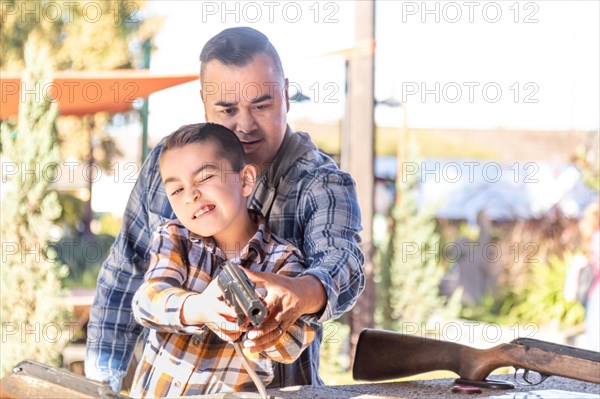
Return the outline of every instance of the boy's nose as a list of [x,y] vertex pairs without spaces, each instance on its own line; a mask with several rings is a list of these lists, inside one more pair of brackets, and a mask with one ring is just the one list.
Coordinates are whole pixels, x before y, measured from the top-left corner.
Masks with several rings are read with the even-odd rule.
[[187,204],[195,202],[196,200],[200,198],[201,194],[200,194],[199,190],[195,189],[187,196],[185,203]]

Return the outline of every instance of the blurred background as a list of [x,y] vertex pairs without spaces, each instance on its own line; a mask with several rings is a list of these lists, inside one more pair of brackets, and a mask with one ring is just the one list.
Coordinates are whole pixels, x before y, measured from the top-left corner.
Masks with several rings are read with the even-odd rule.
[[2,374],[25,357],[75,369],[82,356],[87,316],[99,269],[119,229],[127,200],[148,150],[180,125],[205,121],[199,94],[199,53],[208,39],[229,26],[251,26],[266,34],[279,52],[290,85],[291,107],[287,120],[293,129],[308,132],[316,143],[356,178],[363,218],[368,286],[355,311],[326,325],[321,374],[327,384],[352,383],[348,372],[356,335],[362,327],[372,326],[486,347],[524,336],[598,350],[598,321],[584,311],[589,299],[598,296],[598,270],[591,291],[579,276],[594,260],[592,242],[598,233],[600,66],[600,4],[587,1],[476,2],[350,1],[213,2],[209,1],[1,1],[1,26],[2,168],[2,281]]

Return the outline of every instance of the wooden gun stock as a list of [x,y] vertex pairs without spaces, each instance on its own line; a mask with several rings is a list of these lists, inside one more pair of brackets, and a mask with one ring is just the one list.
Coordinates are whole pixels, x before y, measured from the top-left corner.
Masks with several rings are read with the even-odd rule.
[[463,380],[484,381],[491,372],[497,368],[511,366],[544,374],[565,377],[600,384],[600,353],[532,339],[522,338],[507,344],[501,344],[493,348],[482,350],[451,342],[408,335],[382,330],[366,329],[361,332],[357,345],[353,368],[353,379],[375,381],[399,378],[437,370],[448,370],[458,374]]
[[69,371],[55,368],[31,360],[24,360],[15,366],[12,374],[9,374],[0,380],[0,398],[12,399],[23,398],[31,398],[48,399],[52,398],[77,399],[90,399],[94,398],[107,399],[125,399],[129,397],[113,392],[107,384],[93,381]]

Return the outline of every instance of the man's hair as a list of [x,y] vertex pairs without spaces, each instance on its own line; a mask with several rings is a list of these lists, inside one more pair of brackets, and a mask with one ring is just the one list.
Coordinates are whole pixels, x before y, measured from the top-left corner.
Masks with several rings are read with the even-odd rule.
[[231,66],[243,67],[251,63],[256,55],[262,53],[268,56],[272,61],[278,73],[284,78],[284,74],[282,64],[279,56],[276,50],[267,37],[262,33],[252,28],[246,27],[235,27],[224,30],[209,40],[202,49],[200,56],[201,67],[200,74],[202,79],[205,66],[210,60],[217,60],[224,65]]
[[169,135],[165,140],[160,156],[162,158],[163,154],[170,150],[182,147],[191,144],[210,142],[215,144],[218,157],[228,160],[234,172],[239,172],[247,162],[243,146],[236,135],[229,129],[221,125],[212,123],[198,123],[194,124],[184,125]]

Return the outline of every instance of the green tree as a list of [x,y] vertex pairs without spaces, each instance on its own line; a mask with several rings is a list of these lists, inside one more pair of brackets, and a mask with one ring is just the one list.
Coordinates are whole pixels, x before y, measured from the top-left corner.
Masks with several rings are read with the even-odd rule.
[[36,33],[41,41],[51,46],[52,51],[48,56],[55,64],[56,70],[88,70],[92,69],[103,70],[121,68],[131,68],[140,63],[136,53],[129,50],[130,44],[134,47],[153,35],[157,27],[156,20],[142,17],[142,10],[147,1],[133,0],[120,0],[106,1],[86,0],[73,2],[68,0],[3,0],[0,8],[2,45],[0,51],[0,69],[6,71],[21,71],[24,66],[24,45],[30,34]]
[[[418,179],[416,175],[397,177],[398,200],[392,209],[389,228],[390,234],[377,256],[377,280],[378,288],[377,321],[383,328],[400,330],[403,323],[424,323],[437,310],[443,307],[444,301],[439,295],[439,284],[443,276],[444,271],[437,256],[440,238],[436,231],[436,222],[432,211],[419,210],[414,195]],[[415,140],[410,140],[405,161],[418,162],[418,148]]]
[[[24,65],[23,45],[30,35],[34,34],[53,50],[48,55],[48,61],[53,62],[56,70],[107,70],[138,67],[142,64],[143,55],[141,50],[144,42],[154,36],[160,25],[161,19],[145,17],[143,10],[147,2],[143,0],[121,0],[107,1],[87,0],[74,2],[67,0],[2,0],[0,34],[2,45],[0,51],[0,70],[21,72]],[[56,121],[62,160],[77,161],[82,165],[96,163],[106,171],[113,164],[112,159],[120,154],[113,140],[106,132],[112,119],[106,112],[82,117],[62,116]],[[93,218],[90,197],[81,209],[82,213],[66,217],[82,219],[83,230],[87,238],[91,237],[90,224]],[[88,178],[88,189],[91,194],[91,178]],[[75,209],[67,206],[66,212]],[[87,167],[88,172],[95,169]]]
[[[68,337],[68,326],[65,322],[67,314],[61,299],[61,275],[65,270],[53,260],[54,256],[46,251],[53,220],[60,216],[61,209],[56,192],[50,190],[52,166],[60,161],[55,125],[57,105],[47,102],[39,92],[37,96],[29,95],[20,108],[17,129],[13,130],[2,124],[2,161],[15,164],[17,172],[9,181],[6,189],[2,195],[0,229],[2,239],[3,257],[0,278],[0,315],[2,326],[2,353],[0,367],[0,375],[5,375],[19,360],[32,359],[51,364],[58,364],[60,349]],[[51,81],[51,65],[48,61],[49,48],[41,43],[35,33],[25,45],[25,71],[22,80],[32,87],[37,83],[41,87]],[[46,170],[44,174],[29,171]]]
[[[0,34],[0,70],[18,72],[22,71],[24,65],[23,46],[29,36],[34,33],[53,50],[48,55],[48,60],[54,63],[56,70],[74,70],[78,71],[124,69],[139,67],[143,61],[142,46],[145,40],[153,37],[160,26],[162,19],[145,17],[143,11],[147,2],[142,0],[118,0],[108,1],[86,0],[82,1],[56,0],[2,0]],[[83,117],[60,117],[57,123],[58,134],[63,159],[76,159],[83,163],[88,162],[91,153],[102,167],[111,164],[111,157],[115,155],[115,147],[110,136],[106,135],[106,129],[111,119],[105,112]]]

